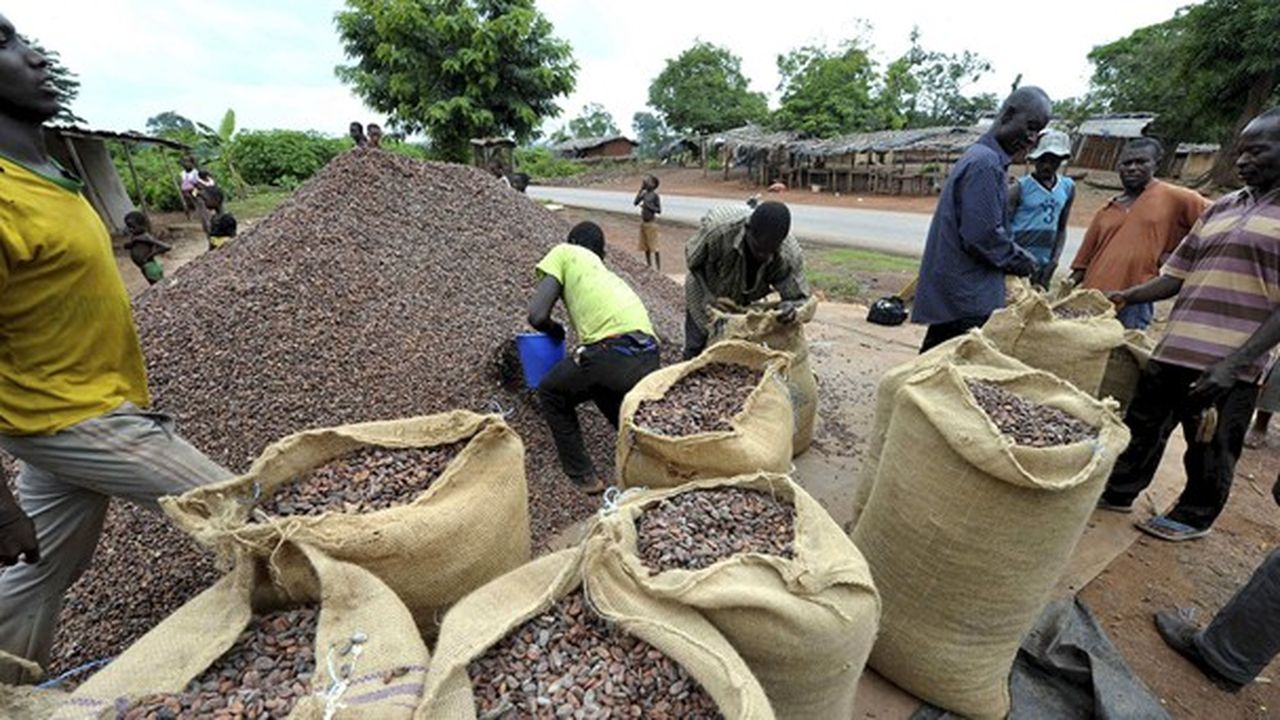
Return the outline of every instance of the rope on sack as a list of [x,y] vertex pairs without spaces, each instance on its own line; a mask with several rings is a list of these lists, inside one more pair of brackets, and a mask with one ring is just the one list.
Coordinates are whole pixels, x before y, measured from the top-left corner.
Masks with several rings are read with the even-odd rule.
[[647,487],[633,487],[625,490],[621,489],[616,486],[609,486],[604,492],[602,499],[601,513],[604,515],[609,515],[620,509],[620,507],[627,499],[647,490]]
[[505,420],[509,419],[516,412],[514,407],[508,408],[504,407],[496,398],[490,398],[487,403],[486,406],[490,411],[499,415]]
[[324,720],[333,720],[337,712],[346,707],[340,700],[350,687],[356,664],[368,639],[367,633],[356,631],[337,651],[337,655],[351,657],[349,661],[336,668],[334,667],[336,644],[331,644],[326,655],[326,661],[330,682],[323,695],[325,701]]
[[80,674],[103,667],[115,659],[115,655],[91,661],[64,672],[56,677],[45,681],[36,685],[37,689],[49,689],[58,687],[64,681]]

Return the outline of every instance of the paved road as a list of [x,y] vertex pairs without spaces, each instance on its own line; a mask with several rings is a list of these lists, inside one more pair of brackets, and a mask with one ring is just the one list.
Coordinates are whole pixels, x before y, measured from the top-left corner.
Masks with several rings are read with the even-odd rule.
[[[869,249],[918,257],[922,252],[931,216],[918,213],[802,205],[792,203],[793,232],[800,238],[824,243]],[[625,192],[548,186],[530,186],[527,193],[534,198],[551,200],[569,206],[634,215],[633,194]],[[663,194],[663,218],[669,221],[696,223],[712,206],[735,202],[731,199]],[[1063,256],[1069,262],[1079,247],[1083,237],[1083,229],[1070,228]]]

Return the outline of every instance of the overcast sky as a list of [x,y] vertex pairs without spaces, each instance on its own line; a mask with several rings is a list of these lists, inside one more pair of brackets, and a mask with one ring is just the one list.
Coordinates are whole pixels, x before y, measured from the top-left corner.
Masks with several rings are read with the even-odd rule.
[[[917,0],[892,0],[876,3],[803,0],[767,4],[727,0],[652,0],[632,3],[601,0],[538,0],[559,35],[571,43],[580,66],[576,92],[559,102],[565,113],[554,125],[572,116],[587,102],[602,102],[626,133],[634,112],[645,109],[648,85],[669,59],[699,38],[727,46],[743,58],[743,67],[753,86],[776,99],[776,55],[798,45],[838,41],[858,31],[858,18],[871,22],[870,38],[883,62],[904,52],[912,25],[919,25],[924,47],[951,52],[971,49],[990,59],[995,71],[972,89],[1003,94],[1018,73],[1056,98],[1083,93],[1091,71],[1085,55],[1093,46],[1119,38],[1139,27],[1166,19],[1189,0],[1083,0],[1062,4],[1036,4],[1018,0],[981,0],[966,3]],[[345,61],[331,19],[343,0],[10,0],[1,9],[20,31],[61,52],[65,63],[81,76],[82,88],[74,109],[94,127],[113,130],[142,129],[148,117],[168,109],[215,126],[227,108],[236,109],[240,127],[312,129],[339,135],[351,119],[379,120],[333,76],[333,67]],[[766,7],[763,12],[746,12],[747,5]]]

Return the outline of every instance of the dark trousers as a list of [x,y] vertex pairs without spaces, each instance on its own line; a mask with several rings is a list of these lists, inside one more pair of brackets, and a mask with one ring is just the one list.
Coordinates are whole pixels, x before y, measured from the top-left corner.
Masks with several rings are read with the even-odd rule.
[[1187,480],[1184,490],[1168,518],[1201,530],[1210,527],[1227,502],[1235,469],[1258,396],[1257,384],[1239,381],[1217,402],[1218,422],[1215,434],[1208,443],[1195,443],[1201,408],[1190,405],[1187,400],[1190,388],[1202,372],[1152,360],[1140,377],[1135,396],[1126,413],[1125,422],[1131,433],[1131,442],[1116,462],[1104,495],[1108,503],[1129,506],[1152,481],[1174,427],[1181,423],[1188,447],[1183,459]]
[[977,317],[968,317],[946,322],[929,325],[924,339],[920,349],[920,353],[926,352],[937,345],[964,334],[973,328],[983,326],[989,317],[989,315]]
[[686,309],[685,325],[685,341],[682,356],[685,361],[698,356],[705,348],[708,340],[708,332],[699,326],[690,313]]
[[649,340],[647,348],[629,339],[606,340],[584,347],[577,353],[560,361],[542,378],[537,391],[540,407],[553,436],[563,470],[571,479],[584,480],[591,478],[595,471],[583,439],[576,407],[589,400],[594,402],[601,412],[615,428],[618,424],[620,406],[624,396],[645,376],[659,367],[659,352],[656,342]]
[[1255,571],[1248,581],[1195,639],[1198,650],[1215,669],[1230,679],[1243,684],[1253,681],[1280,651],[1280,550],[1274,550]]

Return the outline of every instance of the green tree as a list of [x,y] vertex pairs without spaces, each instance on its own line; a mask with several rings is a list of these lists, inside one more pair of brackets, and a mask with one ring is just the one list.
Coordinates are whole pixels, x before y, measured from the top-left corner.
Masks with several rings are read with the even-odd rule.
[[873,99],[873,86],[876,81],[876,66],[859,40],[848,40],[836,49],[814,46],[800,47],[777,57],[777,64],[780,77],[781,106],[774,116],[774,124],[781,128],[798,131],[810,136],[825,137],[880,127],[882,119]]
[[165,111],[149,118],[146,122],[146,130],[149,134],[166,138],[183,134],[196,135],[196,123],[174,111]]
[[972,95],[966,94],[968,88],[992,70],[990,63],[980,55],[967,50],[960,53],[945,53],[928,50],[921,45],[919,29],[914,27],[910,36],[911,46],[905,54],[890,64],[880,96],[881,115],[895,125],[900,121],[904,127],[924,127],[944,125],[972,125],[983,113],[996,109],[999,99],[992,93]]
[[583,107],[579,115],[568,122],[568,130],[572,138],[594,138],[618,135],[620,132],[612,116],[600,103],[589,103]]
[[741,59],[726,48],[699,40],[675,58],[667,60],[665,67],[649,86],[649,105],[659,111],[670,128],[684,133],[705,134],[765,120],[769,112],[764,93],[750,91],[748,80],[741,71]]
[[426,132],[438,157],[458,161],[469,159],[469,138],[494,135],[513,135],[521,143],[533,138],[543,119],[559,115],[555,99],[573,90],[577,68],[568,43],[554,36],[552,24],[535,8],[533,0],[347,0],[346,8],[335,15],[337,30],[351,64],[338,66],[335,72],[372,108],[389,116],[392,127],[405,133]]
[[1220,140],[1223,147],[1211,172],[1211,179],[1218,185],[1235,185],[1233,144],[1246,123],[1277,99],[1277,88],[1280,83],[1280,4],[1270,0],[1210,0],[1182,9],[1167,21],[1143,28],[1118,41],[1094,48],[1088,57],[1094,64],[1093,89],[1110,111],[1151,110],[1160,114],[1154,128],[1171,146],[1181,141]]
[[632,120],[632,128],[639,146],[638,153],[642,157],[655,158],[662,147],[671,137],[671,133],[662,120],[656,114],[646,111],[641,111],[634,114]]
[[52,120],[65,123],[85,123],[84,119],[75,114],[71,109],[71,105],[78,96],[80,85],[78,75],[64,65],[58,52],[45,48],[35,39],[19,35],[20,40],[29,47],[44,57],[48,63],[48,71],[52,84],[56,90],[61,107],[58,113]]
[[1101,111],[1101,106],[1096,98],[1088,93],[1083,96],[1063,98],[1053,101],[1052,108],[1054,119],[1057,125],[1069,132],[1073,132],[1089,117],[1097,114]]

